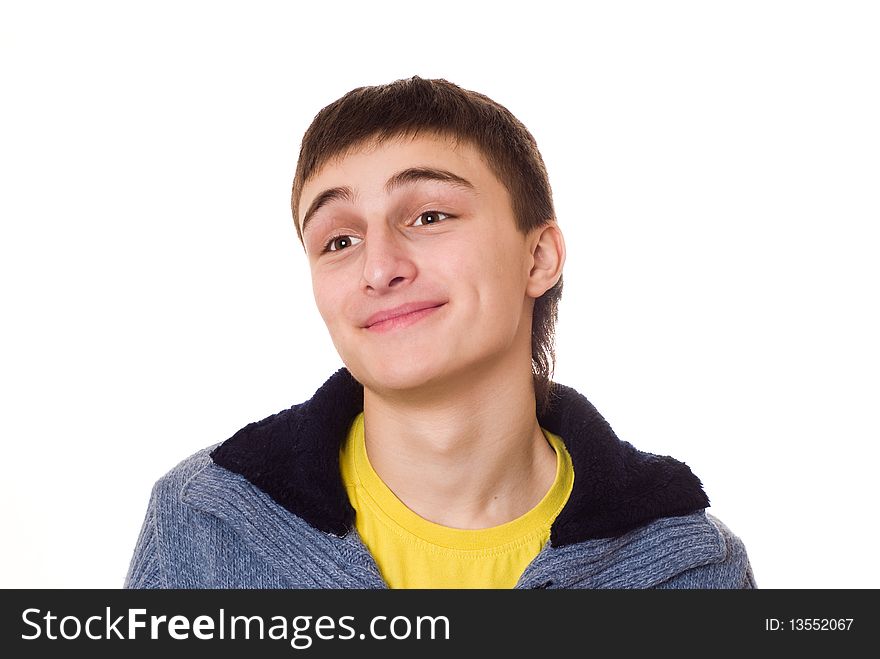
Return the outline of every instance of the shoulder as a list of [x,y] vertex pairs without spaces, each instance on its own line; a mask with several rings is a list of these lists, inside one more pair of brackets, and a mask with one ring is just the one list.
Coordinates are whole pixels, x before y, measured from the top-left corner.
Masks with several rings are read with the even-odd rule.
[[169,469],[154,482],[150,496],[150,507],[157,513],[163,512],[166,516],[170,509],[176,508],[188,483],[194,478],[213,465],[210,453],[220,444],[218,443],[199,450],[185,458]]
[[742,539],[717,517],[705,511],[705,518],[714,530],[719,544],[719,550],[716,559],[706,564],[693,567],[656,586],[661,589],[753,589],[757,586],[745,545]]
[[197,451],[179,462],[163,474],[154,482],[150,495],[149,510],[158,526],[172,524],[184,517],[188,517],[187,513],[187,507],[183,505],[184,493],[190,482],[197,478],[201,474],[212,467],[213,463],[209,453],[218,445],[216,444]]
[[201,449],[182,460],[162,475],[154,484],[154,491],[166,492],[182,490],[188,481],[213,463],[210,453],[223,442],[219,442]]
[[259,504],[258,496],[250,489],[241,485],[241,477],[215,465],[210,455],[216,444],[200,450],[177,463],[154,483],[144,524],[126,580],[126,587],[143,588],[204,588],[283,587],[283,582],[276,572],[264,565],[260,556],[248,547],[246,525],[230,523],[230,519],[246,518]]
[[182,492],[187,482],[210,464],[210,446],[193,454],[181,461],[157,480],[152,487],[146,513],[124,583],[124,588],[160,588],[171,587],[174,575],[169,562],[169,554],[167,550],[168,538],[174,538],[181,535],[175,531],[181,526],[181,520],[185,517],[181,504]]

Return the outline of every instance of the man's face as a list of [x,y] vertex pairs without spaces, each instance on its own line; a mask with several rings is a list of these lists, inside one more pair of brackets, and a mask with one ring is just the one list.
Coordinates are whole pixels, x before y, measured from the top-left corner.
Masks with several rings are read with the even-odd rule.
[[[532,299],[525,294],[531,262],[530,239],[517,230],[508,192],[491,171],[474,146],[425,135],[373,144],[325,165],[303,188],[298,214],[303,224],[303,238],[310,265],[315,300],[341,358],[356,379],[374,391],[397,391],[453,385],[494,365],[516,360],[530,370]],[[426,170],[439,170],[462,180],[427,180]],[[415,310],[382,323],[373,317]],[[326,190],[349,188],[345,193],[325,196]],[[395,183],[393,176],[415,169]]]

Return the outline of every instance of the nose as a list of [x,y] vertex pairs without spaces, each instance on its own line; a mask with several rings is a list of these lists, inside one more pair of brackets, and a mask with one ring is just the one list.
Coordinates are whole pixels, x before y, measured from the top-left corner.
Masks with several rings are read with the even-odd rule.
[[416,267],[405,240],[386,227],[374,227],[364,239],[362,254],[364,258],[362,278],[362,284],[367,292],[381,293],[404,285],[416,276]]

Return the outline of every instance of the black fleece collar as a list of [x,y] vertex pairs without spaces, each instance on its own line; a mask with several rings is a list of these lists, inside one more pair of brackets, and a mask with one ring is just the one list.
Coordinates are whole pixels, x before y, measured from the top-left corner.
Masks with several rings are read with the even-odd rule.
[[[546,414],[537,416],[540,426],[562,438],[571,456],[576,477],[569,500],[551,527],[551,545],[558,547],[591,539],[616,537],[658,518],[686,515],[710,505],[700,481],[685,464],[670,457],[646,453],[619,439],[595,407],[574,389],[556,383],[554,401]],[[354,417],[363,410],[363,388],[344,367],[331,376],[307,401],[244,427],[210,453],[215,464],[243,476],[274,499],[277,503],[320,530],[342,537],[353,527],[354,514],[340,476],[339,451]]]

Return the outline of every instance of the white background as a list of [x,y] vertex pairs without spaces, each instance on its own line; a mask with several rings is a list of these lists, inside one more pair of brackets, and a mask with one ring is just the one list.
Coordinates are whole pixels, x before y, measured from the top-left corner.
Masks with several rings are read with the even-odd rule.
[[155,480],[188,454],[229,437],[240,427],[306,399],[340,365],[312,299],[307,265],[289,214],[289,191],[302,134],[317,111],[352,88],[413,76],[444,78],[489,95],[515,113],[535,135],[548,167],[568,252],[560,317],[556,379],[585,393],[621,437],[642,449],[681,458],[702,479],[715,514],[745,541],[760,588],[880,587],[877,559],[878,359],[878,222],[880,218],[880,22],[876,3],[858,2],[398,2],[245,2],[151,2],[4,2],[0,7],[0,273],[2,277],[0,367],[2,441],[0,587],[120,587]]

